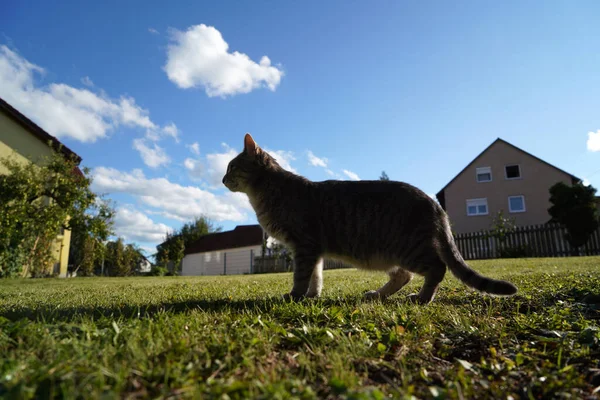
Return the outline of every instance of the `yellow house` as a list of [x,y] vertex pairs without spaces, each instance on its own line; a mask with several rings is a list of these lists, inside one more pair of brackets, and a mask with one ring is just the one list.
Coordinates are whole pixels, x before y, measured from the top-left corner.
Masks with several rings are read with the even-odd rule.
[[[48,145],[50,141],[55,148],[62,145],[61,152],[67,156],[74,156],[79,163],[81,158],[68,148],[60,143],[58,139],[48,133],[24,115],[0,98],[0,158],[9,156],[24,163],[32,161],[37,164],[45,157],[51,155],[53,149]],[[53,251],[56,261],[53,267],[53,272],[61,277],[66,277],[68,261],[71,232],[67,230],[62,230],[53,246]],[[0,174],[4,174],[8,171],[0,164]]]

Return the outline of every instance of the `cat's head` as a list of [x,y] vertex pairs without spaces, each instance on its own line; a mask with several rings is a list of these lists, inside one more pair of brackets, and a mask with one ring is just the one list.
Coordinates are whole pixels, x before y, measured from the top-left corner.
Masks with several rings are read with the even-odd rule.
[[225,186],[233,192],[243,192],[247,193],[253,182],[269,171],[283,171],[275,159],[257,145],[250,134],[246,133],[244,140],[244,150],[231,161],[228,166],[227,171],[222,181]]

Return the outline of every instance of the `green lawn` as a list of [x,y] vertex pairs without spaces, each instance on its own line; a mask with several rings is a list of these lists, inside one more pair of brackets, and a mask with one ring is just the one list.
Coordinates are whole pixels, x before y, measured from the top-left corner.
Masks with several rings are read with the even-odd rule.
[[384,283],[385,274],[350,270],[325,271],[324,298],[296,303],[282,302],[278,297],[290,289],[292,274],[214,277],[123,278],[90,278],[0,281],[0,397],[133,398],[171,397],[180,398],[384,398],[501,398],[505,399],[594,398],[594,388],[600,386],[600,257],[556,259],[498,260],[470,263],[477,269],[492,276],[510,279],[520,288],[517,296],[509,299],[490,298],[471,291],[448,274],[434,303],[424,306],[406,303],[404,295],[417,291],[423,279],[415,279],[405,291],[383,302],[362,302],[361,294]]

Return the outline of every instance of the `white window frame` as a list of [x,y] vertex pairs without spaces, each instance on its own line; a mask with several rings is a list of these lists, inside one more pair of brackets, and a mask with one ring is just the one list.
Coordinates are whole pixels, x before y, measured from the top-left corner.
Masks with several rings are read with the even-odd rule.
[[[504,166],[504,175],[506,180],[517,180],[522,179],[522,173],[521,169],[520,164],[508,164]],[[519,176],[517,177],[509,178],[507,175],[507,170],[506,172],[507,167],[514,167],[512,166],[517,166],[519,170]]]
[[[478,198],[474,199],[467,199],[466,202],[466,210],[467,216],[480,216],[489,215],[489,207],[488,203],[487,198]],[[480,213],[479,210],[479,206],[485,204],[486,208],[486,213]],[[469,213],[469,206],[473,206],[473,204],[476,208],[476,213],[473,214]]]
[[[521,213],[526,212],[526,206],[525,199],[524,195],[515,195],[511,196],[508,196],[508,204],[509,212],[512,213]],[[513,198],[521,198],[523,203],[523,209],[521,210],[513,210],[511,207],[511,199]]]
[[[476,168],[476,181],[479,183],[484,183],[491,182],[493,179],[491,167],[478,167],[480,168]],[[480,180],[479,177],[480,174],[486,174],[489,173],[490,177],[490,179],[488,180]]]

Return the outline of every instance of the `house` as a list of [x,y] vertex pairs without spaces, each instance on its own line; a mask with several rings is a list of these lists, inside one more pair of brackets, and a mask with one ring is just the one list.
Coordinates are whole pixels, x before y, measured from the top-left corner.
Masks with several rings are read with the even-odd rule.
[[547,210],[551,206],[549,188],[558,182],[563,182],[570,185],[580,181],[580,179],[517,147],[499,137],[474,159],[436,194],[439,203],[449,215],[453,230],[457,234],[488,230],[496,213],[502,209],[506,217],[514,218],[517,226],[523,226],[547,223],[551,218]]
[[[62,145],[59,141],[5,101],[0,97],[0,157],[10,157],[24,163],[32,162],[39,163],[46,157],[52,154],[53,150],[49,145],[50,142],[54,148],[58,148],[66,156],[75,157],[78,163],[82,159],[66,146]],[[53,253],[55,257],[55,263],[52,271],[62,277],[66,277],[71,234],[69,230],[62,230],[53,245]],[[9,172],[0,164],[0,175]]]
[[253,273],[254,258],[261,255],[266,234],[260,225],[241,225],[230,231],[210,234],[202,237],[185,249],[184,257],[182,263],[182,275],[188,276],[199,275],[224,275]]
[[149,261],[147,257],[142,255],[141,259],[137,267],[137,272],[141,274],[145,274],[151,272],[153,264]]

